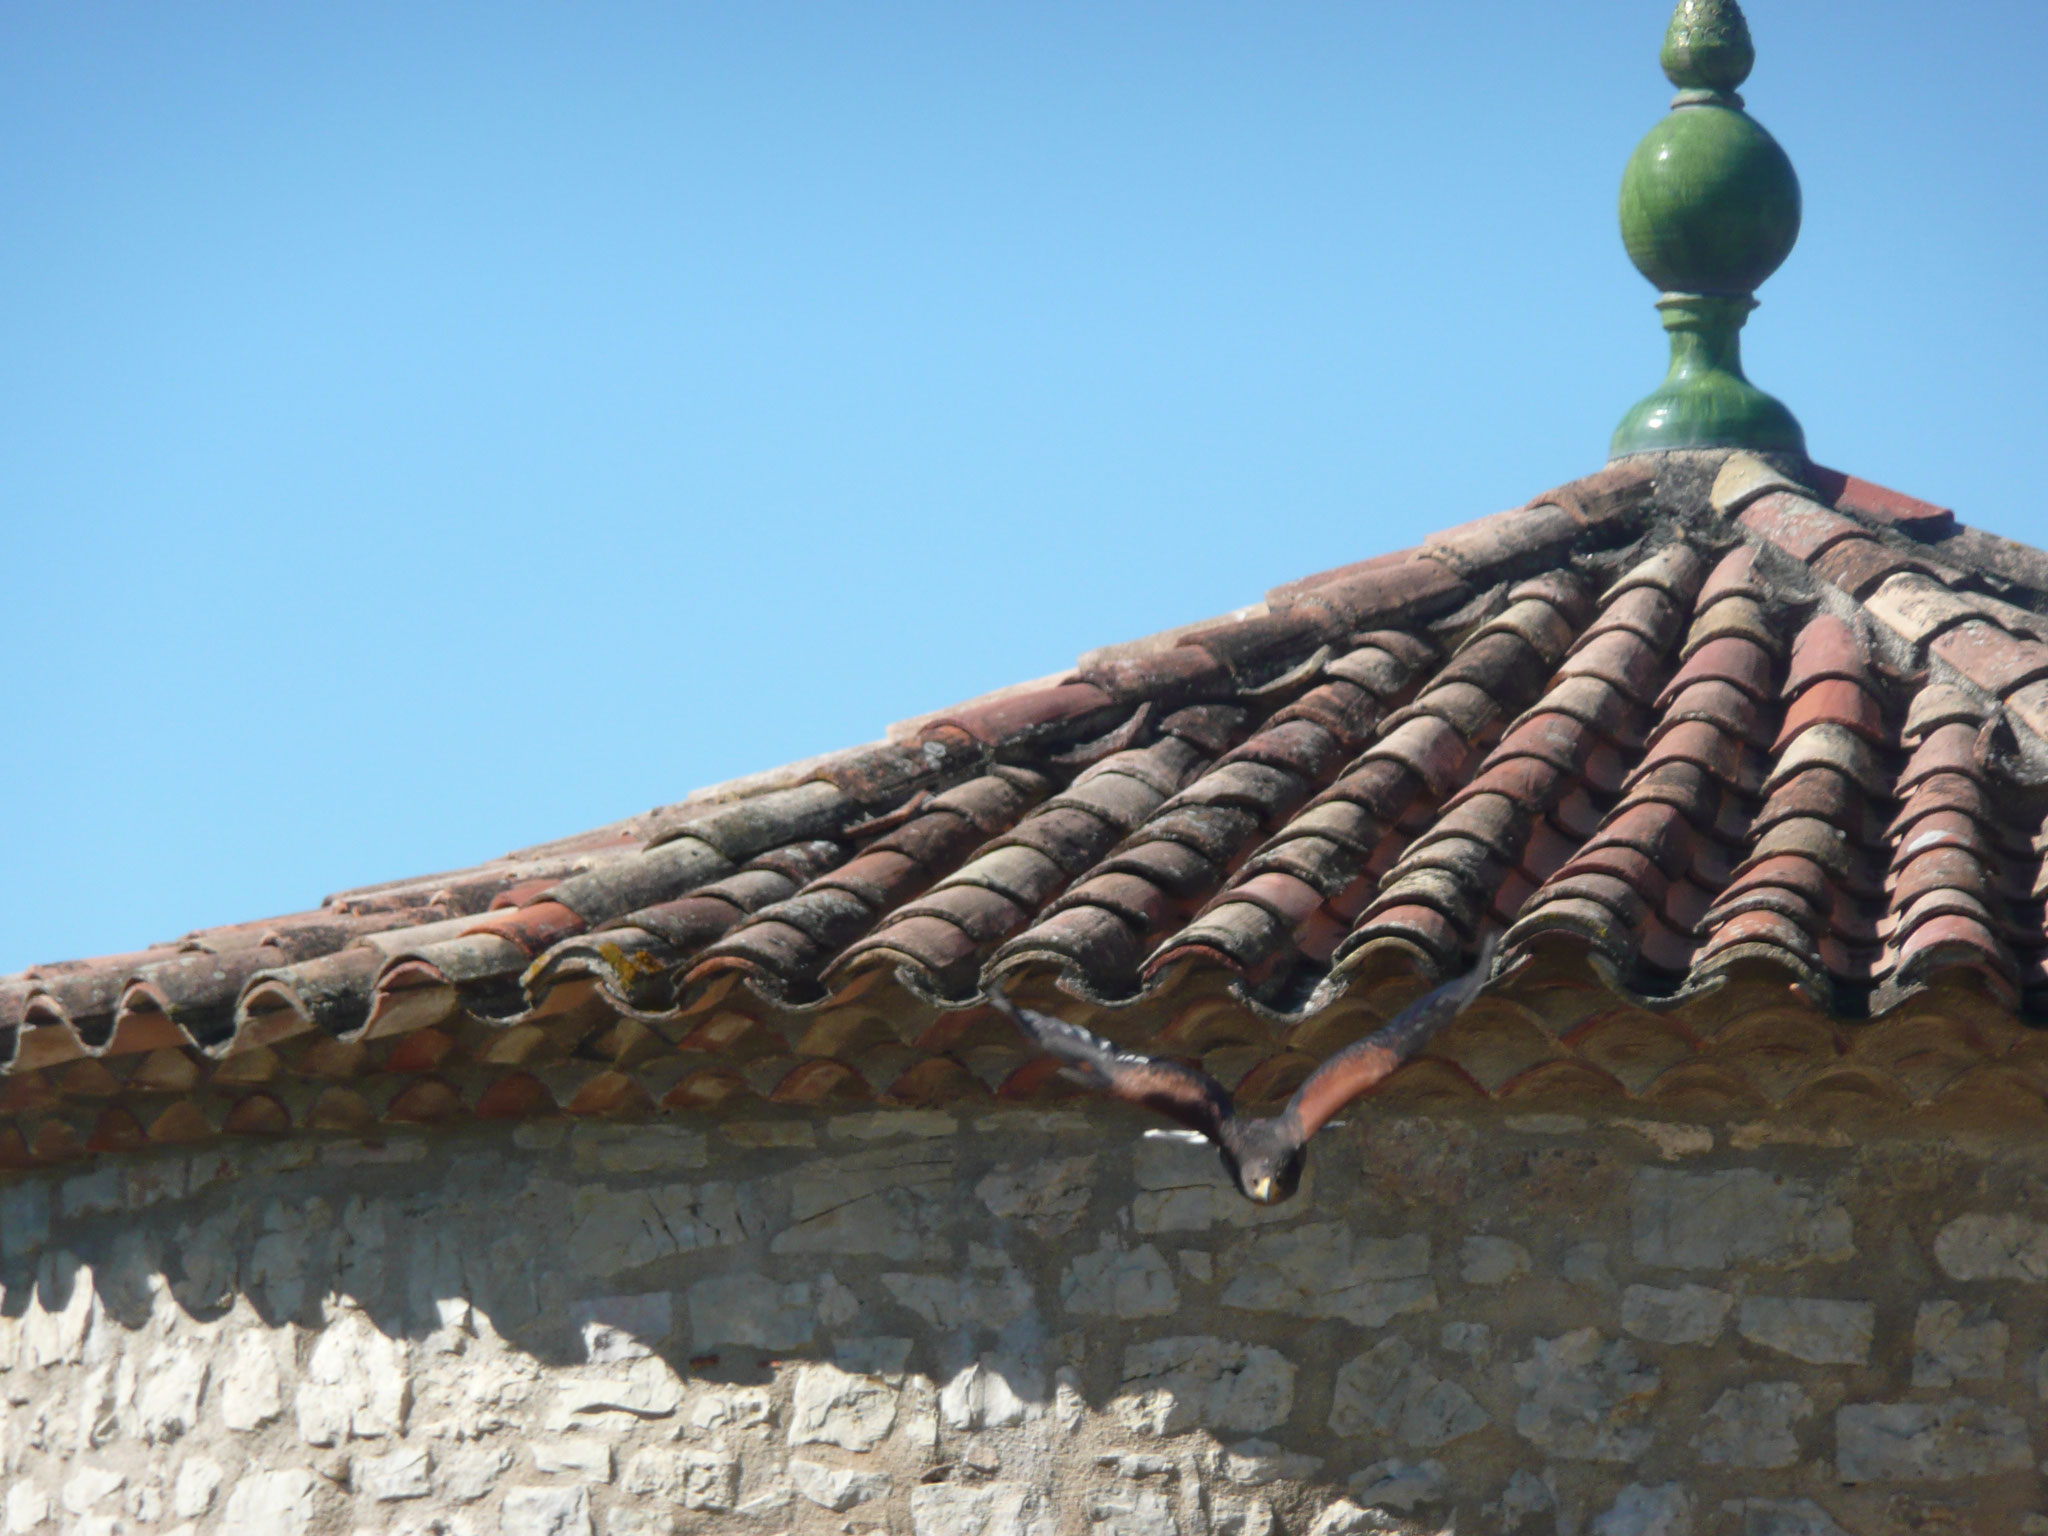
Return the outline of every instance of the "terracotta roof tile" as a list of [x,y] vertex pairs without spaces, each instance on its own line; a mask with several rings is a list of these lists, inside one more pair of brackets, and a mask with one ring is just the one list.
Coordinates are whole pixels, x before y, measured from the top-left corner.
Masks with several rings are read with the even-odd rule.
[[2048,680],[2026,684],[2016,689],[2005,699],[2006,708],[2022,723],[2037,736],[2048,741]]
[[1931,642],[1930,651],[1971,681],[1994,695],[2006,696],[2024,685],[2048,678],[2048,645],[2010,635],[1993,624],[1972,620],[1945,631]]
[[1914,572],[1903,572],[1889,578],[1863,599],[1867,610],[1899,635],[1919,646],[1954,626],[1981,617],[1987,610],[1974,595],[1961,593],[1928,576]]
[[1890,577],[1905,571],[1933,573],[1934,567],[1905,551],[1871,538],[1853,538],[1834,544],[1812,565],[1816,575],[1857,597],[1864,597]]
[[1569,657],[1558,670],[1559,677],[1593,677],[1609,684],[1636,701],[1647,703],[1655,694],[1662,648],[1627,630],[1614,630],[1599,635]]
[[1351,629],[1400,624],[1445,611],[1468,599],[1472,592],[1460,576],[1440,560],[1413,558],[1372,570],[1319,583],[1298,593],[1283,611],[1301,611],[1332,635]]
[[1902,838],[1918,820],[1930,814],[1953,811],[1969,816],[1981,827],[1990,823],[1996,814],[1984,787],[1974,776],[1964,773],[1936,770],[1919,777],[1908,791],[1901,785],[1901,808],[1887,830],[1887,836],[1895,840]]
[[1654,586],[1682,604],[1691,604],[1708,572],[1706,560],[1696,548],[1681,537],[1665,543],[1644,558],[1626,566],[1598,599],[1602,608],[1638,586]]
[[1775,697],[1774,667],[1770,651],[1745,636],[1723,636],[1709,640],[1689,654],[1654,703],[1661,709],[1682,690],[1702,680],[1719,681],[1737,688],[1759,701]]
[[[40,967],[0,982],[0,1154],[31,1160],[219,1134],[553,1113],[636,1113],[765,1100],[934,1103],[959,1094],[1033,1097],[1058,1087],[1006,1032],[968,1012],[988,974],[1088,999],[1095,1023],[1123,1040],[1153,1026],[1127,1006],[1185,986],[1234,1018],[1292,1021],[1228,1043],[1228,1073],[1281,1091],[1339,1037],[1315,1023],[1345,991],[1457,966],[1485,927],[1510,923],[1510,942],[1605,958],[1571,984],[1705,1009],[1709,977],[1791,979],[1840,1015],[1882,1012],[1954,973],[2017,1005],[2048,1006],[2048,882],[2027,755],[2048,742],[2048,558],[1956,526],[1944,510],[1818,470],[1806,482],[1734,455],[1703,499],[1698,482],[1630,463],[1395,553],[1282,587],[1243,613],[1086,656],[1074,671],[907,722],[883,742],[798,765],[486,865],[341,893],[312,912],[207,931],[130,955]],[[1542,1093],[1565,1072],[1648,1096],[1752,1091],[1679,1055],[1662,1078],[1605,1049],[1598,1029],[1507,1067],[1442,1065],[1459,1092]]]
[[1651,745],[1663,734],[1679,724],[1694,721],[1705,722],[1755,746],[1764,746],[1769,739],[1764,727],[1764,717],[1758,701],[1732,684],[1716,679],[1707,679],[1686,685],[1671,699],[1645,745]]
[[1488,516],[1432,535],[1423,545],[1420,553],[1462,576],[1471,577],[1561,553],[1583,532],[1583,520],[1555,504],[1541,503]]
[[1811,563],[1836,544],[1863,535],[1859,524],[1803,497],[1787,492],[1769,492],[1749,504],[1739,517],[1739,522],[1803,562]]
[[1934,540],[1954,530],[1956,520],[1951,510],[1840,472],[1813,466],[1811,479],[1824,498],[1837,509],[1876,524],[1895,527],[1915,538]]

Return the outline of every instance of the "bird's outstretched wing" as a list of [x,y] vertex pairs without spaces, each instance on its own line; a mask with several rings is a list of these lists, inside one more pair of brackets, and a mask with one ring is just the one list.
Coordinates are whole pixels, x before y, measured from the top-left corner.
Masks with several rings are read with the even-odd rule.
[[994,984],[987,989],[989,1002],[1013,1021],[1030,1042],[1066,1063],[1074,1075],[1089,1085],[1115,1097],[1161,1113],[1213,1140],[1219,1140],[1234,1111],[1229,1091],[1204,1072],[1178,1063],[1119,1049],[1110,1042],[1074,1024],[1016,1005]]
[[1390,1074],[1468,1006],[1490,979],[1498,936],[1488,935],[1472,970],[1442,985],[1404,1009],[1380,1029],[1324,1062],[1302,1085],[1290,1103],[1305,1141],[1346,1105]]

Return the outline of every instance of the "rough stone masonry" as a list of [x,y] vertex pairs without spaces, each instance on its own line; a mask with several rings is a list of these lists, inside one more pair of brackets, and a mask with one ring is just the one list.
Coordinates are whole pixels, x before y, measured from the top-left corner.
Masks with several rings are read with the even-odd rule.
[[1786,1123],[1587,1120],[1485,1110],[1422,1116],[1360,1113],[1317,1143],[1312,1181],[1294,1203],[1262,1210],[1229,1190],[1212,1153],[1119,1112],[897,1112],[628,1126],[557,1123],[372,1143],[304,1139],[100,1163],[87,1173],[0,1183],[0,1530],[205,1536],[639,1536],[675,1532],[930,1536],[1339,1536],[1386,1531],[1595,1536],[1878,1536],[1894,1532],[2048,1533],[2038,1462],[2048,1386],[2048,1150],[1994,1127],[1849,1136]]

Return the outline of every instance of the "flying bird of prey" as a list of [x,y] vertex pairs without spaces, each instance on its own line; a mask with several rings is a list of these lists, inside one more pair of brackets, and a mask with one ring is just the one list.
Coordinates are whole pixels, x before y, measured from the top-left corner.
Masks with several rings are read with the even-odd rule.
[[1489,935],[1472,970],[1440,986],[1400,1012],[1383,1027],[1324,1062],[1305,1081],[1279,1115],[1261,1119],[1239,1118],[1230,1092],[1200,1068],[1119,1048],[1079,1026],[1018,1006],[991,984],[988,999],[1040,1048],[1064,1062],[1067,1076],[1122,1100],[1160,1112],[1199,1133],[1217,1146],[1223,1163],[1245,1197],[1260,1204],[1276,1204],[1293,1196],[1301,1180],[1308,1141],[1345,1106],[1382,1080],[1463,1011],[1489,981],[1497,938]]

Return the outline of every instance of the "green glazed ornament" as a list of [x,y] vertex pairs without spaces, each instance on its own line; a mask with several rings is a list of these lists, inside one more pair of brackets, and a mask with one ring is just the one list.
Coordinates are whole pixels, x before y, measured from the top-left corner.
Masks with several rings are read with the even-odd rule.
[[1805,455],[1804,435],[1789,410],[1743,377],[1738,334],[1755,302],[1754,291],[1785,260],[1797,239],[1802,211],[1797,177],[1783,149],[1745,111],[1737,90],[1755,61],[1747,24],[1736,0],[1679,0],[1660,53],[1666,75],[1680,88],[1671,113],[1640,142],[1624,171],[1619,208],[1624,243],[1637,270],[1664,291],[1658,305],[1671,338],[1671,369],[1662,386],[1628,413],[1612,440],[1613,456],[1686,448],[1738,447]]

